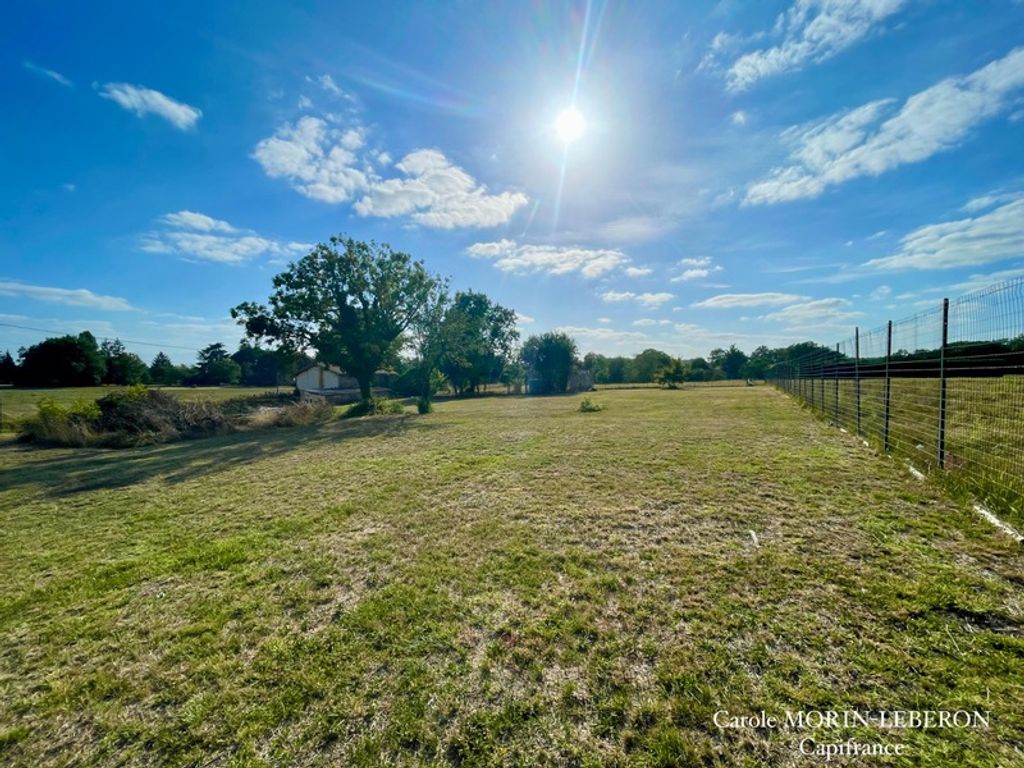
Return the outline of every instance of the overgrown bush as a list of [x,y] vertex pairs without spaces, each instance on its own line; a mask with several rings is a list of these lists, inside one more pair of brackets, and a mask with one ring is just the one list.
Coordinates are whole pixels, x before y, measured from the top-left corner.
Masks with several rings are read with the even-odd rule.
[[419,397],[416,402],[418,414],[426,414],[433,411],[433,405],[431,399],[424,397]]
[[230,427],[228,419],[220,405],[209,401],[182,401],[164,391],[149,389],[141,385],[112,393],[96,401],[100,414],[97,424],[100,431],[111,436],[110,442],[122,441],[127,443],[143,441],[174,439],[180,437],[192,437],[216,433]]
[[267,407],[261,408],[250,416],[247,422],[248,426],[263,427],[290,427],[324,423],[334,418],[334,406],[322,399],[310,399],[275,407]]
[[581,402],[578,408],[579,412],[598,412],[604,410],[604,406],[595,402],[589,397],[584,397]]
[[77,400],[69,406],[64,406],[51,398],[42,398],[37,405],[37,414],[22,420],[19,433],[19,440],[52,445],[83,446],[94,441],[94,424],[100,413],[97,404],[89,401]]
[[361,401],[349,407],[343,414],[343,418],[353,418],[365,416],[376,415],[399,414],[404,412],[404,407],[400,401],[389,399],[372,397],[367,400]]

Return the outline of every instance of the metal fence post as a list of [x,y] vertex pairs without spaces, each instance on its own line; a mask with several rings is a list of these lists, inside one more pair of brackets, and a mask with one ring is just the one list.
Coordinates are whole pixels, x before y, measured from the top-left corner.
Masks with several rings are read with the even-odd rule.
[[889,320],[887,326],[887,336],[885,366],[884,405],[883,444],[885,453],[890,450],[890,431],[891,397],[890,362],[892,350],[892,332],[893,322]]
[[948,338],[949,299],[945,297],[943,301],[942,320],[942,335],[940,351],[940,368],[939,372],[940,386],[937,459],[939,468],[944,469],[945,457],[947,390],[947,383],[945,369],[945,360]]
[[855,387],[856,409],[856,429],[858,437],[862,434],[861,425],[861,385],[859,368],[860,356],[859,331],[859,326],[855,330]]
[[837,425],[840,425],[839,412],[839,365],[840,345],[837,341],[836,346],[836,357],[834,363],[834,381],[835,385],[834,402],[834,419]]

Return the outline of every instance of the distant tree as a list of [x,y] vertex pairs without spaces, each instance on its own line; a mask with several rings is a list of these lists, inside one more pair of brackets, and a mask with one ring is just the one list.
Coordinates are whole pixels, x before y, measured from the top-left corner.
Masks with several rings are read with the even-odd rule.
[[742,377],[752,379],[764,379],[768,374],[769,369],[776,363],[777,357],[776,352],[764,345],[761,345],[752,352],[746,363],[740,372]]
[[6,351],[4,355],[0,358],[0,383],[7,384],[12,384],[16,382],[19,373],[17,365],[9,351]]
[[633,361],[633,381],[647,383],[654,382],[656,373],[670,365],[672,361],[671,355],[655,349],[647,349],[636,355]]
[[506,386],[506,393],[519,393],[523,385],[526,374],[526,370],[522,363],[517,359],[510,359],[503,369],[499,381]]
[[418,397],[418,408],[421,413],[427,413],[431,408],[431,403],[438,390],[444,385],[444,375],[441,370],[445,359],[445,352],[447,341],[445,321],[449,308],[449,300],[446,283],[441,283],[440,289],[429,293],[425,302],[409,326],[408,335],[415,357],[404,376],[408,386]]
[[473,394],[481,385],[499,377],[519,337],[516,313],[491,301],[485,294],[470,291],[456,293],[451,305],[445,313],[442,324],[443,346],[441,369],[458,394]]
[[675,389],[687,379],[688,370],[686,365],[679,359],[672,359],[669,364],[655,373],[654,380],[658,383],[670,389]]
[[169,357],[162,352],[159,352],[152,362],[149,369],[150,379],[151,383],[159,385],[170,386],[180,385],[187,374],[189,375],[187,368],[183,371],[183,366],[177,366],[173,364]]
[[132,385],[148,383],[150,379],[148,367],[138,355],[127,351],[122,342],[117,338],[104,341],[100,349],[105,361],[106,368],[103,379],[103,383],[117,385]]
[[254,340],[269,339],[289,350],[314,349],[320,362],[339,366],[358,381],[362,398],[369,401],[374,373],[385,362],[396,358],[406,332],[437,294],[445,290],[444,283],[428,273],[421,262],[414,262],[408,254],[392,250],[389,245],[361,242],[350,238],[332,237],[327,244],[320,243],[307,255],[274,277],[269,306],[246,302],[231,310],[232,317],[245,327],[247,335]]
[[604,384],[609,382],[609,377],[610,373],[609,366],[609,360],[606,356],[596,353],[588,353],[583,360],[583,367],[591,372],[594,383]]
[[230,356],[239,365],[241,372],[240,383],[251,386],[277,386],[285,376],[284,370],[293,356],[276,350],[266,349],[249,343],[248,339],[243,339],[237,351]]
[[720,366],[723,373],[727,379],[739,379],[744,366],[747,362],[747,356],[733,344],[722,358]]
[[624,383],[632,380],[631,373],[632,361],[625,357],[617,356],[608,359],[608,383]]
[[574,339],[563,333],[549,332],[539,336],[531,336],[523,346],[521,356],[529,376],[536,376],[540,381],[542,391],[546,393],[560,393],[566,390],[576,356],[576,345]]
[[711,380],[712,374],[712,369],[710,363],[702,357],[698,357],[688,361],[688,373],[687,380],[692,381],[707,381]]
[[85,331],[77,336],[66,336],[49,338],[20,352],[19,380],[22,385],[40,387],[95,386],[101,383],[105,372],[106,364],[95,338],[90,332]]

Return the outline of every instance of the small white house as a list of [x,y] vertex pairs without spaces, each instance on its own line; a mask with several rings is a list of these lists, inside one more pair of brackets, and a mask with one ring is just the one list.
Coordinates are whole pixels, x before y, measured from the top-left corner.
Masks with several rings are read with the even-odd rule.
[[295,381],[296,388],[301,392],[320,392],[338,390],[358,389],[358,382],[335,366],[328,366],[321,364],[315,364],[301,370],[296,374]]

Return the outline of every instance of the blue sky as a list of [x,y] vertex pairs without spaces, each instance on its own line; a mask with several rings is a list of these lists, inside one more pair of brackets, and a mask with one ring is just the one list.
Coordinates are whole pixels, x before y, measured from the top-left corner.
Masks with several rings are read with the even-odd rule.
[[[17,325],[158,343],[180,361],[210,341],[239,341],[227,309],[241,301],[267,298],[272,274],[335,232],[389,242],[452,279],[453,288],[481,290],[520,313],[523,333],[566,328],[585,350],[630,354],[651,346],[689,357],[734,342],[744,349],[808,339],[829,343],[996,280],[1024,272],[1024,3],[1009,0],[975,3],[901,0],[663,3],[234,4],[207,2],[163,4],[5,3],[0,13],[0,170],[0,348],[15,350],[47,335]],[[554,128],[558,114],[574,104],[587,125],[568,145]],[[157,348],[128,344],[149,360]]]

